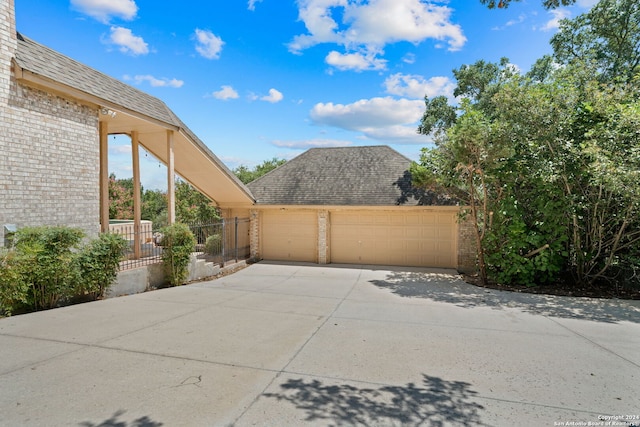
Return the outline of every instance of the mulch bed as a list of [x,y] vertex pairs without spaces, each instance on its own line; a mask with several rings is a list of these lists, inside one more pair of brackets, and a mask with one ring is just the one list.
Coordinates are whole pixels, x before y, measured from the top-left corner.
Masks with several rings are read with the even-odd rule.
[[498,290],[536,294],[541,294],[561,296],[586,297],[594,298],[640,300],[640,289],[636,288],[627,288],[623,287],[616,289],[613,285],[599,284],[591,286],[582,285],[578,285],[568,282],[560,282],[550,285],[543,285],[531,287],[506,285],[491,282],[486,285],[481,283],[477,276],[463,275],[464,282],[480,287]]

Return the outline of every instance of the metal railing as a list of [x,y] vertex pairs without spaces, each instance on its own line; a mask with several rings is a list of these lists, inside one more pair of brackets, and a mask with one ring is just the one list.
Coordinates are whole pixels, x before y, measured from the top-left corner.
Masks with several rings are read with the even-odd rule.
[[[213,262],[222,266],[229,261],[237,261],[249,258],[250,254],[249,223],[249,218],[235,218],[187,224],[196,239],[195,256],[208,262]],[[120,235],[129,243],[119,269],[125,270],[162,262],[162,253],[163,249],[161,245],[162,236],[161,232],[152,230],[152,225],[150,221],[141,221],[140,231],[136,233],[133,221],[115,221],[109,227],[109,231]],[[137,233],[139,238],[135,239]]]
[[249,218],[240,218],[236,217],[215,222],[209,223],[204,222],[188,225],[196,238],[196,253],[199,258],[222,265],[232,260],[236,262],[240,260],[246,259],[250,257]]

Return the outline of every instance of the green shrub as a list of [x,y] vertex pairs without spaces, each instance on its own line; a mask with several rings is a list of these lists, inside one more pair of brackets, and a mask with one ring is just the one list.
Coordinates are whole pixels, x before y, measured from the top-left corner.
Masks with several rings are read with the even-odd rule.
[[219,234],[213,234],[206,239],[205,246],[205,253],[213,256],[218,255],[222,252],[222,236]]
[[0,251],[0,316],[9,316],[13,313],[20,307],[26,305],[28,300],[29,285],[23,280],[22,271],[22,264],[17,253],[13,251]]
[[83,230],[62,226],[42,227],[28,227],[18,230],[16,234],[15,246],[20,262],[25,267],[20,269],[23,280],[29,286],[30,290],[27,303],[34,310],[48,309],[57,306],[59,301],[73,297],[80,277],[76,262],[76,256],[74,252],[84,235]]
[[117,276],[119,264],[123,257],[128,244],[119,234],[104,233],[87,244],[78,255],[77,261],[81,278],[77,289],[77,293],[86,295],[92,299],[102,298],[107,290],[113,283]]
[[162,258],[166,275],[170,285],[175,286],[183,284],[186,280],[188,276],[188,268],[191,254],[195,248],[195,237],[188,227],[183,224],[177,223],[166,227],[161,230],[163,236],[161,242],[163,249]]

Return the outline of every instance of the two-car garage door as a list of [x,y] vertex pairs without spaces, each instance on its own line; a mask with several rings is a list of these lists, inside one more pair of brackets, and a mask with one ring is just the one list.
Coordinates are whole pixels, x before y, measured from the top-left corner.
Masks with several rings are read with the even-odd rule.
[[317,262],[319,249],[318,242],[327,240],[328,244],[328,259],[333,263],[414,266],[457,268],[457,234],[456,213],[452,210],[432,210],[388,211],[376,210],[332,211],[328,214],[326,239],[318,239],[318,213],[314,210],[264,210],[262,214],[261,250],[263,259]]
[[456,232],[456,221],[454,212],[424,212],[416,211],[404,212],[384,211],[338,212],[331,213],[331,261],[335,263],[356,263],[361,264],[438,267],[453,268],[457,267]]

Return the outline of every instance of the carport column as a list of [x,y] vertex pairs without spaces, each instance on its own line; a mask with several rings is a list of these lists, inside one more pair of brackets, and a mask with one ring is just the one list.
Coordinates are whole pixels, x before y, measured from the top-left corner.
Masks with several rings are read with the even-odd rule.
[[167,188],[168,210],[168,224],[170,225],[175,223],[175,177],[174,146],[174,134],[172,130],[167,130]]
[[251,209],[250,212],[250,258],[255,261],[260,260],[259,242],[259,238],[260,232],[259,227],[260,217],[259,210]]
[[141,191],[139,159],[139,148],[138,131],[132,131],[131,134],[132,156],[133,180],[133,196],[134,218],[134,258],[138,260],[141,256]]
[[329,220],[329,212],[326,210],[319,210],[318,213],[318,264],[326,264],[330,262],[329,248],[328,244],[329,238],[330,221]]
[[100,159],[99,163],[100,167],[99,173],[100,189],[100,228],[103,233],[109,231],[109,191],[108,186],[109,182],[108,163],[108,126],[106,122],[100,120],[99,125],[99,133]]

